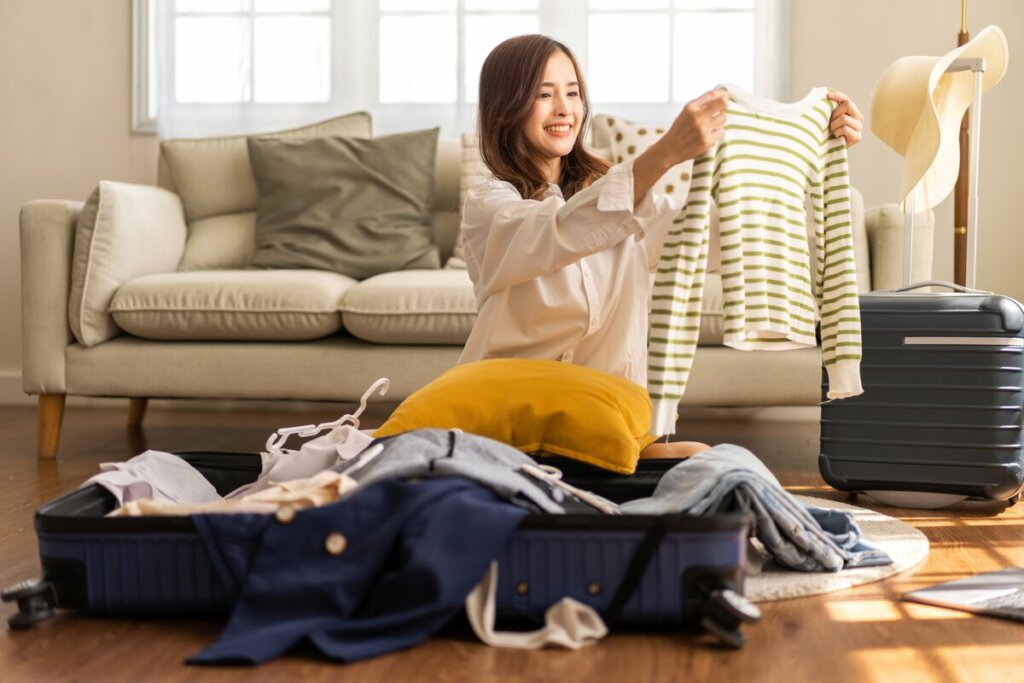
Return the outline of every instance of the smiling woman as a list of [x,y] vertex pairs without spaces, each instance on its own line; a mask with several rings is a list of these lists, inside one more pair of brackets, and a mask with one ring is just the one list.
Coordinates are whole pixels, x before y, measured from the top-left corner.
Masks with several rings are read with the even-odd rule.
[[608,171],[610,164],[586,150],[580,132],[586,128],[589,112],[586,86],[575,58],[567,47],[548,37],[539,35],[526,35],[503,41],[488,55],[481,69],[478,124],[482,159],[496,176],[512,184],[522,197],[535,199],[547,192],[550,183],[560,186],[569,197]]
[[[646,387],[649,270],[656,265],[663,240],[681,206],[677,200],[650,191],[655,181],[670,167],[703,152],[719,138],[724,121],[725,93],[714,91],[687,106],[661,140],[636,159],[614,166],[587,151],[583,142],[590,112],[584,77],[570,48],[544,35],[524,35],[500,43],[486,59],[481,71],[478,123],[482,158],[495,176],[468,192],[462,224],[467,268],[474,285],[479,314],[461,358],[461,363],[492,358],[534,358],[564,361],[590,367]],[[660,456],[689,454],[706,447],[696,442],[654,446]]]

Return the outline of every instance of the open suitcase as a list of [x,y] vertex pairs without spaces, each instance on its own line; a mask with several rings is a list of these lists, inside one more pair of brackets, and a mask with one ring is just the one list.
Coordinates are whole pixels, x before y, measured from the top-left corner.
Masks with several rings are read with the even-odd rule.
[[[574,514],[527,516],[498,559],[497,611],[500,616],[542,615],[547,608],[567,595],[593,607],[616,628],[679,629],[703,626],[731,646],[742,646],[744,637],[738,626],[749,618],[735,609],[736,594],[741,594],[750,516],[738,513],[713,517]],[[13,628],[25,628],[52,615],[53,607],[75,609],[98,615],[226,617],[233,601],[222,586],[190,517],[110,518],[103,516],[115,507],[114,497],[96,484],[60,497],[38,509],[35,517],[43,579],[5,592],[4,600],[17,600],[21,611],[9,619]],[[261,470],[257,454],[180,453],[223,493],[255,479]],[[592,468],[581,467],[582,479],[567,472],[564,478],[584,486],[596,479],[598,492],[620,500],[648,494],[671,461],[648,462],[639,478],[591,473]]]
[[[926,508],[965,497],[1016,502],[1024,481],[1024,307],[1013,299],[973,289],[977,248],[977,162],[980,143],[980,81],[976,81],[976,96],[971,112],[970,189],[968,223],[967,287],[941,282],[909,283],[913,238],[914,195],[907,199],[902,289],[860,296],[863,351],[861,371],[864,394],[838,401],[826,401],[824,372],[819,469],[825,481],[842,491],[870,491],[882,499],[919,501]],[[954,62],[950,69],[971,69],[981,76],[973,64]],[[954,290],[935,293],[915,291],[928,286]],[[892,492],[911,492],[922,497],[893,496]]]

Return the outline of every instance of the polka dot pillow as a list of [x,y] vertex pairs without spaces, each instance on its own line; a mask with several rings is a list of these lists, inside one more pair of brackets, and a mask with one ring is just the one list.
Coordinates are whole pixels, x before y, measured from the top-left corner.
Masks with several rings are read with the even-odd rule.
[[[606,115],[596,115],[593,122],[593,139],[595,147],[606,147],[610,149],[611,159],[615,164],[633,159],[639,155],[664,134],[665,128],[639,124]],[[654,191],[680,199],[684,203],[689,189],[693,160],[672,167],[655,185]]]
[[[610,151],[609,159],[614,163],[621,163],[635,158],[661,137],[667,129],[648,125],[635,123],[616,117],[605,115],[595,115],[592,126],[592,136],[594,147],[607,147]],[[693,161],[689,160],[673,167],[656,182],[653,189],[659,193],[672,196],[685,204],[690,187]],[[709,272],[717,271],[720,266],[719,242],[717,227],[717,207],[712,203],[710,219],[712,228],[709,234],[709,251],[707,268]]]

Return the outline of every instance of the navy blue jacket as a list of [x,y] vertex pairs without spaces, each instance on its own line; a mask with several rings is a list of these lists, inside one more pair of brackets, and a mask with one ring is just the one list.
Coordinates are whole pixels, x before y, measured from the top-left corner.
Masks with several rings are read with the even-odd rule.
[[326,656],[351,662],[414,646],[440,629],[462,609],[464,600],[528,511],[497,497],[492,491],[474,482],[458,477],[405,481],[392,480],[370,485],[341,502],[299,512],[289,524],[268,515],[198,515],[193,518],[221,579],[237,597],[228,624],[216,642],[187,660],[191,664],[261,663],[280,655],[307,639]]

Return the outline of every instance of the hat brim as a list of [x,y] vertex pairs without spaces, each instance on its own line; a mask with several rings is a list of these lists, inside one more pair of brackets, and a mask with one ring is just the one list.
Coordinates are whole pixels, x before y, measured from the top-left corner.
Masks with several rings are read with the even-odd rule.
[[971,71],[946,72],[952,61],[962,58],[985,58],[985,68],[981,89],[986,92],[1004,77],[1008,63],[1008,47],[1004,33],[997,26],[988,26],[972,40],[941,57],[910,57],[899,59],[886,69],[873,91],[871,107],[872,131],[905,159],[899,199],[902,203],[913,194],[916,210],[935,207],[950,193],[959,174],[959,128],[965,112],[974,100],[974,77]]

